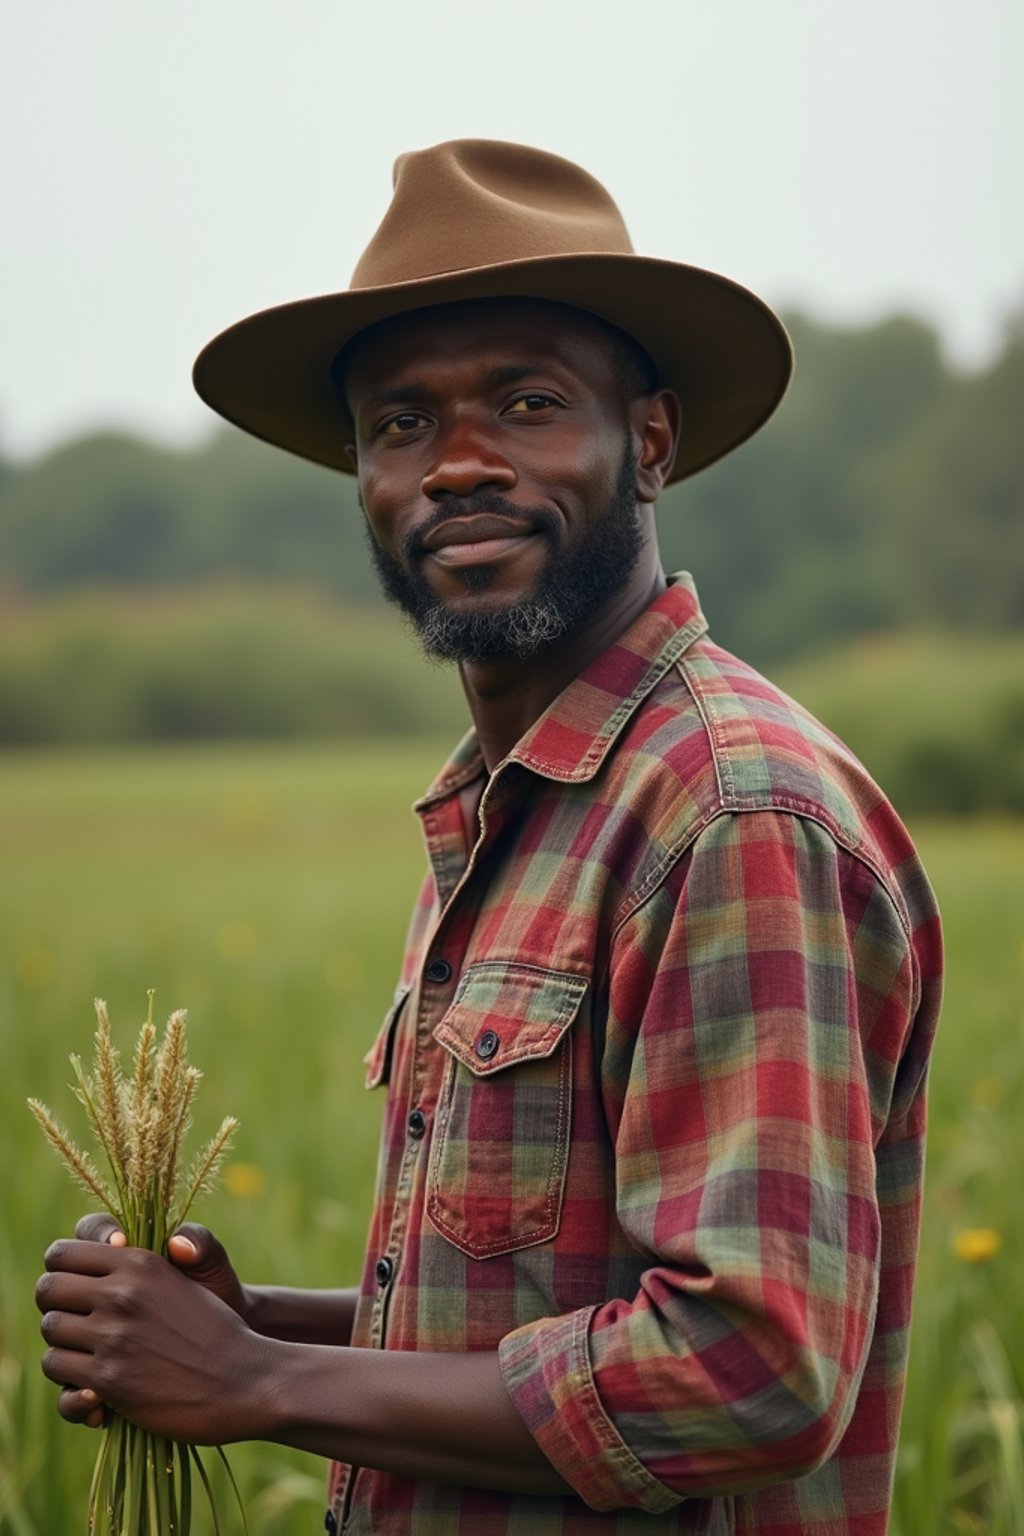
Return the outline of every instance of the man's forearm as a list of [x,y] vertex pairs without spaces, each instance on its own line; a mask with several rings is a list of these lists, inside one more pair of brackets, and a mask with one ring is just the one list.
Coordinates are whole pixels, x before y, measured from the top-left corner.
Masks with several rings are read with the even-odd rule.
[[325,1345],[349,1345],[359,1292],[356,1288],[312,1290],[273,1286],[246,1285],[243,1289],[246,1299],[245,1319],[253,1330],[273,1339],[295,1343]]
[[266,1362],[268,1376],[261,1394],[269,1420],[261,1437],[328,1457],[420,1479],[539,1495],[564,1495],[573,1492],[543,1455],[513,1406],[502,1379],[497,1353],[429,1354],[352,1349],[337,1351],[302,1345],[271,1350]]

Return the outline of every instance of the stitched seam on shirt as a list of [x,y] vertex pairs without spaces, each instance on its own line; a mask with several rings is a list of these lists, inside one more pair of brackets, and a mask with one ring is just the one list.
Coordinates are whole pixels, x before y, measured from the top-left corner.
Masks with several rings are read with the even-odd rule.
[[[488,961],[475,964],[468,968],[461,979],[451,1007],[440,1022],[433,1035],[441,1045],[464,1064],[477,1077],[491,1076],[520,1062],[549,1055],[567,1026],[577,1013],[590,981],[589,977],[574,972],[555,971],[521,962]],[[527,971],[535,975],[570,983],[569,987],[559,987],[560,1006],[552,1021],[541,1037],[531,1046],[524,1047],[494,1063],[477,1065],[463,1057],[439,1032],[444,1026],[445,1018],[464,1002],[470,980],[489,972],[508,973],[517,973]],[[449,1025],[449,1032],[462,1044],[462,1038]]]
[[660,887],[678,860],[711,822],[729,811],[723,807],[718,808],[696,821],[683,837],[665,848],[657,862],[635,891],[626,896],[613,916],[611,926],[611,941],[634,914]]
[[[675,865],[707,827],[722,816],[759,813],[794,815],[819,825],[840,849],[867,869],[893,908],[908,946],[912,951],[913,929],[900,892],[893,890],[883,872],[861,843],[852,843],[820,808],[795,796],[775,795],[766,803],[753,805],[735,804],[722,806],[696,824],[679,840],[668,847],[655,867],[637,890],[624,900],[612,920],[611,935],[613,941],[625,925],[657,890]],[[915,979],[915,998],[919,989]]]
[[478,755],[475,759],[441,779],[412,804],[412,810],[417,813],[427,811],[437,804],[449,798],[451,794],[481,776],[483,766],[482,757]]
[[456,1056],[450,1054],[445,1083],[445,1110],[443,1124],[438,1123],[435,1156],[432,1160],[427,1199],[427,1210],[430,1221],[461,1251],[475,1258],[484,1258],[500,1253],[517,1251],[549,1240],[557,1230],[568,1163],[569,1140],[568,1127],[571,1114],[572,1053],[566,1043],[559,1079],[559,1100],[554,1136],[554,1153],[551,1172],[547,1181],[543,1220],[527,1232],[510,1239],[510,1234],[487,1243],[474,1242],[467,1234],[450,1225],[433,1207],[441,1197],[439,1167],[446,1142],[455,1087]]
[[588,1415],[590,1426],[611,1460],[620,1468],[629,1485],[643,1491],[657,1493],[659,1508],[649,1513],[664,1512],[680,1503],[681,1499],[647,1469],[628,1445],[606,1411],[597,1388],[589,1348],[589,1333],[596,1308],[578,1310],[574,1315],[570,1349],[576,1358],[576,1370],[582,1378],[586,1391],[596,1410],[595,1415]]
[[599,764],[621,727],[662,678],[680,658],[682,653],[706,630],[706,622],[700,614],[692,619],[669,640],[629,696],[620,702],[575,767],[567,771],[557,769],[531,752],[513,752],[512,759],[552,779],[562,782],[578,782],[589,777]]
[[468,978],[489,971],[496,970],[515,974],[526,972],[535,975],[573,982],[582,980],[585,984],[590,978],[584,973],[553,969],[518,960],[490,960],[472,963],[467,969],[460,980],[455,1002],[463,995]]
[[719,794],[723,799],[735,793],[731,764],[725,752],[725,743],[719,739],[720,720],[715,710],[712,697],[706,694],[699,686],[692,666],[681,654],[677,664],[679,673],[692,699],[704,726],[711,747],[713,763]]
[[[862,835],[853,835],[838,822],[821,803],[786,791],[773,790],[741,792],[737,790],[722,718],[717,711],[713,694],[704,693],[690,659],[680,655],[678,669],[705,725],[711,747],[716,779],[725,810],[745,811],[762,810],[779,810],[792,812],[820,824],[837,844],[870,870],[894,907],[906,938],[912,942],[912,924],[901,892],[891,884],[884,869],[870,854]],[[687,846],[688,839],[677,845],[677,854]]]
[[702,818],[679,839],[668,847],[636,892],[624,899],[612,921],[612,937],[664,879],[675,863],[703,830],[719,815],[731,812],[774,811],[799,815],[822,826],[837,845],[869,869],[893,906],[906,939],[912,946],[913,926],[901,892],[891,884],[886,871],[870,853],[862,836],[851,836],[821,803],[786,791],[774,790],[740,792],[736,790],[731,761],[713,696],[704,692],[688,659],[681,654],[676,663],[677,669],[695,705],[708,737],[721,805]]

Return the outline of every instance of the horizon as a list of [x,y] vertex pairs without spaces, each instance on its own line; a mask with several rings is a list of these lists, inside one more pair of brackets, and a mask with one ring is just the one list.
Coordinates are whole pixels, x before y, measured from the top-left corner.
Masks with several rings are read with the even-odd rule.
[[638,251],[725,272],[784,311],[801,310],[825,324],[854,327],[906,312],[936,329],[952,365],[976,370],[997,355],[1002,335],[1024,308],[1024,203],[1017,190],[1024,101],[1015,73],[1024,49],[1024,10],[1012,0],[989,0],[967,13],[952,0],[865,0],[855,13],[809,0],[780,0],[769,10],[724,0],[711,12],[696,0],[650,0],[626,45],[618,0],[592,0],[586,12],[523,0],[514,14],[463,0],[441,0],[428,12],[397,0],[384,30],[369,11],[343,15],[331,0],[300,0],[297,9],[254,16],[244,0],[180,0],[170,15],[111,0],[86,9],[69,0],[19,10],[8,19],[0,69],[0,132],[16,150],[4,164],[5,282],[0,288],[0,454],[29,461],[58,444],[106,427],[184,447],[202,440],[210,417],[191,392],[191,359],[212,335],[250,311],[342,286],[388,203],[391,163],[400,151],[458,136],[490,137],[540,144],[587,167],[619,202]]

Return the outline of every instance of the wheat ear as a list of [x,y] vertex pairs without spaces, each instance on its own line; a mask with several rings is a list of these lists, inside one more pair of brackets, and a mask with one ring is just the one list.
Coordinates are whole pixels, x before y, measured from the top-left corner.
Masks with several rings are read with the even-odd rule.
[[219,1129],[195,1159],[189,1172],[185,1197],[173,1220],[175,1226],[184,1220],[196,1197],[202,1191],[210,1189],[222,1159],[238,1124],[237,1118],[229,1116],[223,1120]]
[[50,1111],[40,1100],[29,1098],[28,1104],[44,1133],[73,1176],[88,1192],[96,1196],[105,1208],[116,1205],[116,1198],[105,1182],[89,1154],[78,1148],[66,1131],[54,1120]]

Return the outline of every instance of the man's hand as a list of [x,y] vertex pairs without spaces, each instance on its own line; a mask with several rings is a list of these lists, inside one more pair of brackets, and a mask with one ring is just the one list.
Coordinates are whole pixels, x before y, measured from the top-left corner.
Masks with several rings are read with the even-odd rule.
[[[178,1228],[168,1243],[168,1258],[191,1278],[211,1291],[230,1306],[244,1321],[249,1322],[253,1301],[252,1294],[239,1280],[221,1243],[207,1228],[189,1222]],[[104,1421],[104,1404],[93,1390],[64,1387],[59,1402],[59,1411],[69,1421],[97,1429]],[[76,1224],[75,1235],[78,1240],[102,1243],[115,1248],[127,1247],[127,1238],[109,1213],[92,1213],[81,1218]]]
[[[187,1252],[171,1239],[191,1267],[127,1245],[108,1218],[92,1218],[78,1228],[93,1237],[54,1243],[36,1293],[47,1349],[43,1373],[63,1387],[59,1411],[73,1422],[94,1422],[105,1404],[128,1420],[157,1435],[194,1444],[224,1444],[243,1439],[266,1439],[321,1455],[383,1468],[404,1476],[539,1494],[571,1492],[529,1434],[504,1388],[497,1353],[423,1354],[347,1347],[354,1292],[308,1292],[241,1287],[219,1244],[200,1228],[187,1228]],[[272,1315],[276,1333],[251,1327],[231,1302],[248,1296],[259,1323]]]
[[43,1360],[43,1372],[64,1388],[59,1406],[65,1419],[92,1423],[105,1405],[153,1433],[197,1444],[216,1444],[260,1434],[255,1408],[261,1397],[260,1383],[271,1345],[248,1327],[234,1304],[245,1295],[219,1244],[192,1240],[193,1227],[170,1241],[200,1272],[199,1284],[161,1256],[125,1246],[123,1236],[111,1227],[106,1241],[80,1240],[55,1242],[45,1256],[47,1272],[37,1284],[36,1301],[43,1315],[41,1330],[49,1348]]

